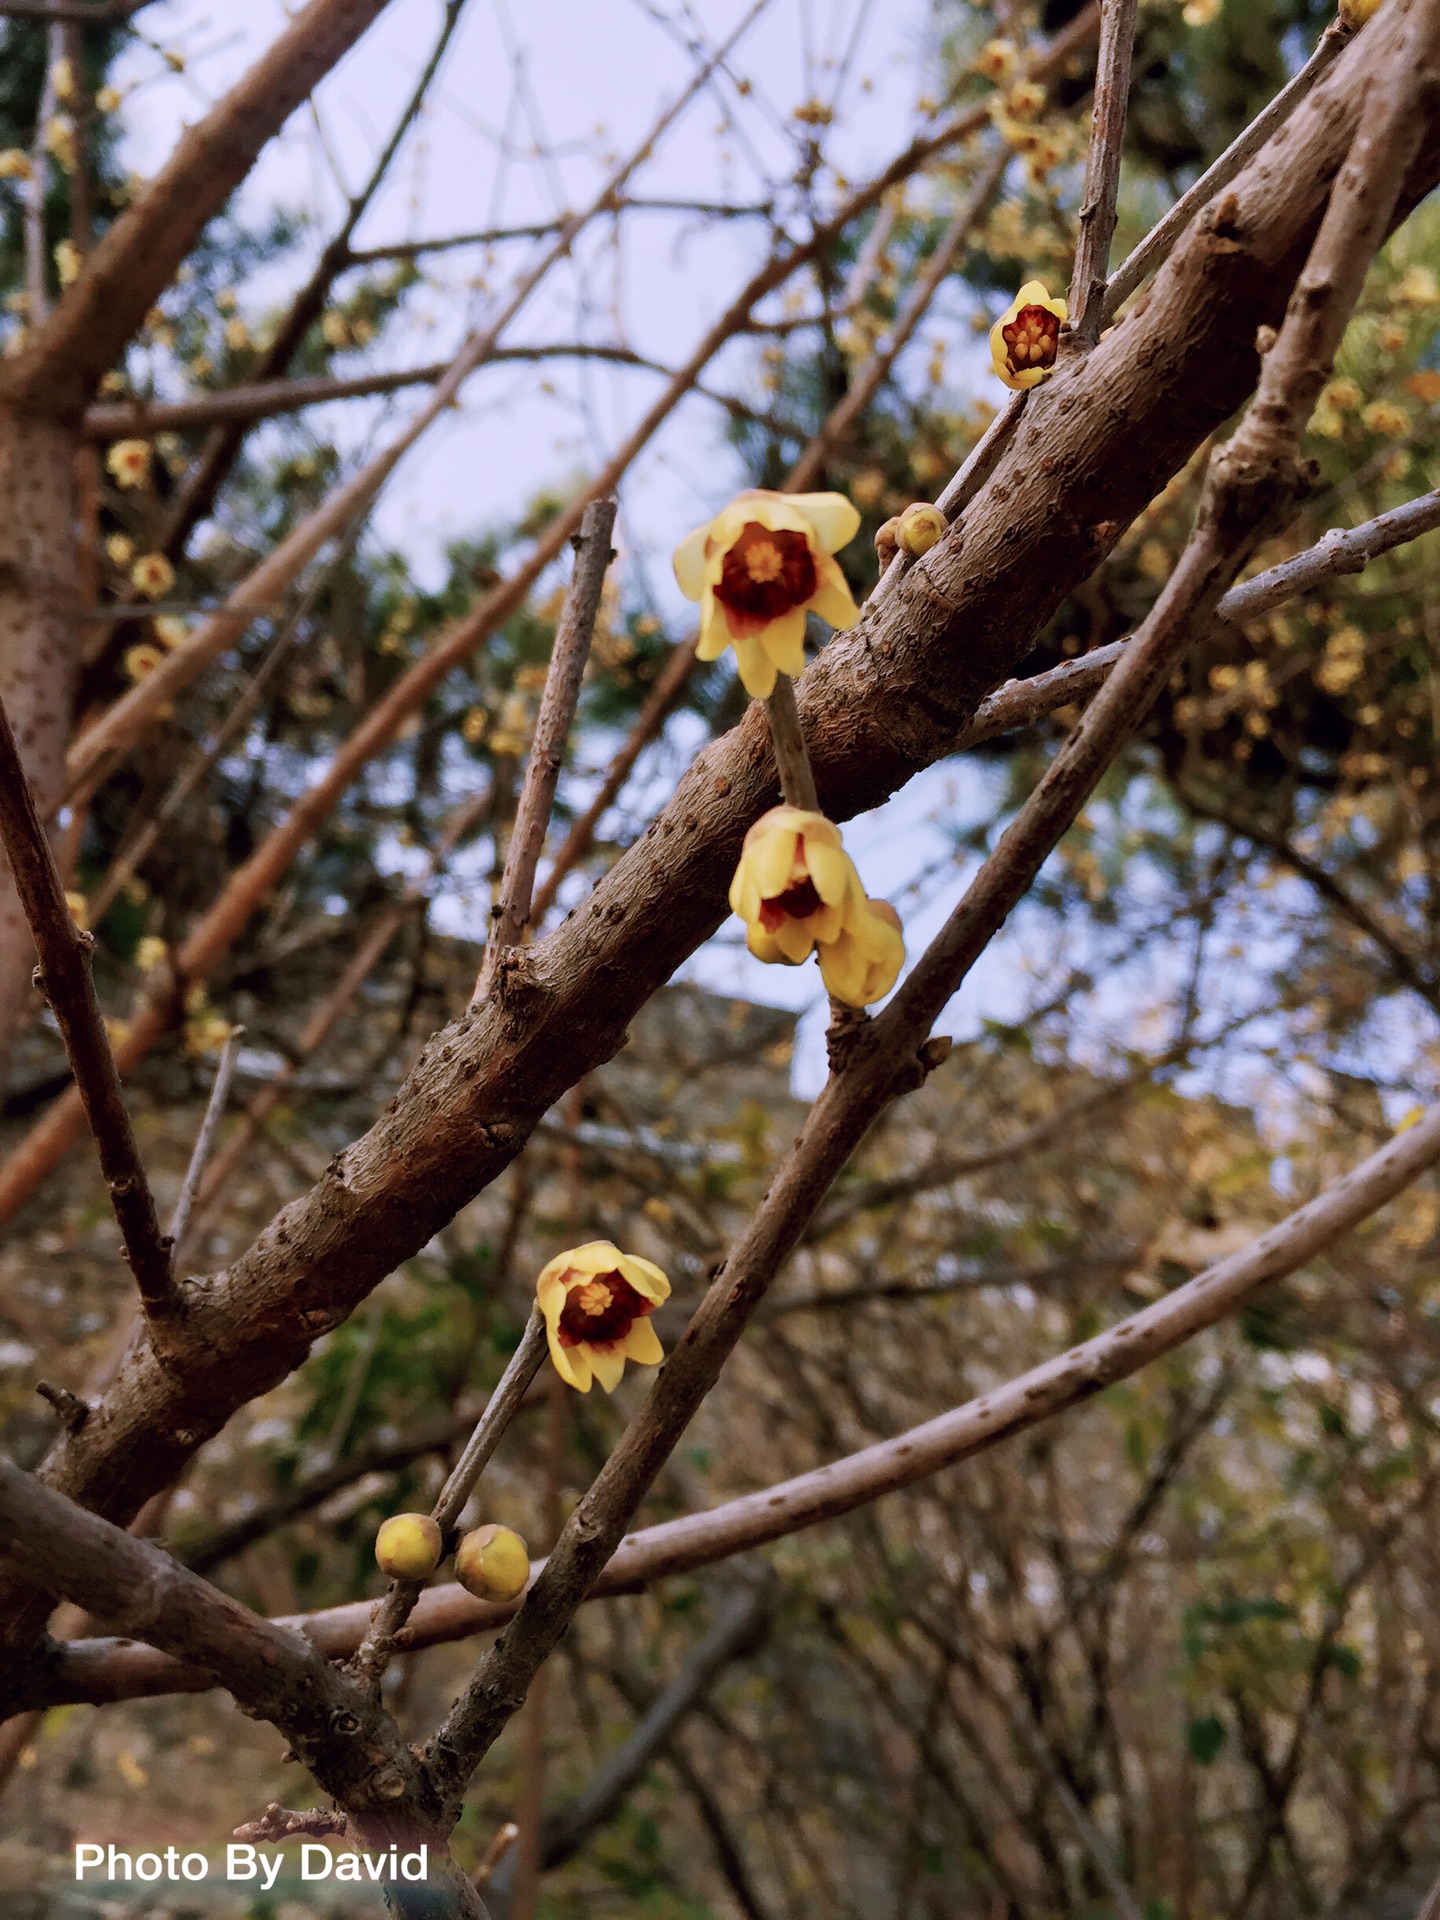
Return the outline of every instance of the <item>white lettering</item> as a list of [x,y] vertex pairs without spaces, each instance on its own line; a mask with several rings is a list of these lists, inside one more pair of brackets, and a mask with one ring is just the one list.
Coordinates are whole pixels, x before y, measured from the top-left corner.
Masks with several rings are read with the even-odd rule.
[[[209,1870],[206,1856],[193,1852],[185,1855],[180,1863],[180,1869],[184,1878],[189,1881],[198,1881],[206,1878]],[[196,1863],[196,1870],[192,1871],[191,1862]]]
[[[302,1845],[301,1880],[323,1879],[331,1874],[334,1864],[329,1849],[321,1845],[308,1843]],[[315,1863],[312,1867],[312,1856],[316,1857]]]
[[99,1867],[105,1859],[104,1848],[95,1844],[77,1844],[75,1850],[75,1876],[77,1880],[83,1880],[86,1867]]
[[[164,1861],[158,1853],[147,1852],[139,1855],[135,1862],[135,1870],[139,1879],[146,1882],[158,1880],[164,1871]],[[147,1869],[147,1863],[153,1863],[153,1871]]]
[[283,1850],[275,1855],[273,1859],[267,1859],[262,1856],[260,1862],[263,1890],[267,1892],[272,1889],[283,1864],[284,1855]]
[[128,1881],[132,1878],[132,1862],[129,1855],[116,1849],[113,1844],[108,1848],[107,1877],[112,1881],[119,1879],[119,1864],[123,1863],[124,1878]]
[[229,1881],[254,1879],[257,1875],[256,1850],[251,1844],[232,1844],[227,1847],[226,1877]]
[[335,1869],[335,1877],[339,1880],[358,1881],[362,1879],[359,1856],[354,1853],[342,1853],[338,1858]]
[[[428,1879],[428,1843],[417,1852],[405,1855],[399,1862],[399,1876],[406,1879],[423,1882]],[[417,1862],[416,1870],[412,1873],[410,1866],[411,1861]]]

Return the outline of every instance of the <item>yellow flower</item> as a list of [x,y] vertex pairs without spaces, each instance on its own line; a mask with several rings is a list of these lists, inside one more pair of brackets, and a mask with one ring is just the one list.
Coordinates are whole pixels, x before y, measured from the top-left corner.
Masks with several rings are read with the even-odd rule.
[[489,716],[484,706],[475,706],[466,711],[461,729],[464,740],[473,745],[477,745],[484,740],[489,722]]
[[138,683],[154,672],[164,659],[164,653],[160,648],[148,643],[140,643],[126,650],[123,660],[124,670],[132,681]]
[[1035,386],[1047,377],[1056,360],[1061,325],[1067,317],[1067,305],[1063,299],[1052,299],[1042,282],[1035,279],[1024,284],[1011,305],[990,330],[990,344],[994,371],[1008,387],[1018,391]]
[[1339,11],[1342,22],[1353,30],[1357,30],[1368,22],[1379,9],[1383,0],[1340,0]]
[[801,964],[818,943],[836,940],[842,929],[847,897],[864,894],[854,867],[845,853],[839,829],[821,814],[783,804],[762,815],[748,830],[729,893],[730,908],[746,923],[748,950],[761,961]]
[[1034,80],[1026,80],[1018,83],[1006,96],[1005,107],[1010,116],[1019,121],[1026,121],[1034,118],[1043,110],[1048,96],[1044,86]]
[[167,961],[169,954],[168,944],[164,939],[154,935],[145,935],[138,941],[135,953],[135,965],[143,972],[149,972]]
[[1410,427],[1410,418],[1405,408],[1392,401],[1378,400],[1365,407],[1361,417],[1366,427],[1377,434],[1389,437],[1400,437],[1407,433]]
[[673,558],[676,577],[684,596],[702,605],[698,658],[713,661],[733,644],[741,680],[750,696],[764,699],[772,692],[778,671],[797,677],[804,669],[804,638],[807,612],[813,611],[837,630],[850,627],[859,614],[833,554],[850,541],[859,529],[861,515],[847,499],[836,493],[786,495],[750,489],[680,543]]
[[173,567],[166,557],[159,553],[147,553],[136,560],[131,570],[131,581],[137,592],[149,600],[159,599],[173,587],[175,577]]
[[117,441],[109,449],[106,460],[107,468],[119,487],[127,489],[143,486],[149,477],[151,459],[151,447],[147,441],[135,439]]
[[60,287],[66,288],[73,284],[80,271],[81,257],[73,243],[67,239],[63,239],[53,248],[53,256]]
[[172,615],[163,615],[156,617],[153,623],[157,637],[167,650],[175,650],[184,645],[189,637],[190,630],[182,619]]
[[239,352],[248,349],[251,344],[251,336],[248,326],[242,318],[234,317],[227,322],[224,329],[224,334],[227,346],[233,351]]
[[1182,9],[1182,17],[1186,25],[1196,28],[1208,26],[1218,18],[1221,10],[1221,0],[1188,0]]
[[33,166],[28,154],[18,148],[0,149],[0,179],[18,179],[29,180],[33,175]]
[[820,971],[828,994],[850,1007],[863,1008],[885,997],[894,985],[906,955],[899,914],[886,901],[865,898],[862,893],[848,902],[844,923],[837,939],[819,946]]
[[81,892],[74,890],[66,890],[64,898],[73,923],[82,930],[86,930],[88,925],[87,917],[88,907],[86,896]]
[[134,556],[134,541],[128,536],[119,532],[108,535],[105,544],[105,551],[110,561],[119,568],[128,568]]
[[898,544],[914,556],[923,556],[941,539],[947,530],[948,524],[942,511],[931,503],[915,502],[905,508],[900,516],[895,536]]
[[95,97],[95,106],[101,114],[114,114],[122,104],[122,97],[118,89],[108,85],[101,88]]
[[588,1392],[594,1378],[610,1393],[622,1378],[627,1358],[643,1365],[657,1365],[664,1359],[663,1350],[648,1315],[671,1294],[669,1278],[654,1263],[622,1252],[608,1241],[594,1241],[555,1256],[542,1270],[537,1280],[537,1298],[546,1322],[550,1355],[561,1378],[581,1392]]
[[1012,77],[1018,65],[1018,51],[1014,43],[1005,38],[997,38],[989,41],[980,51],[976,59],[976,67],[980,74],[997,83],[1003,83]]

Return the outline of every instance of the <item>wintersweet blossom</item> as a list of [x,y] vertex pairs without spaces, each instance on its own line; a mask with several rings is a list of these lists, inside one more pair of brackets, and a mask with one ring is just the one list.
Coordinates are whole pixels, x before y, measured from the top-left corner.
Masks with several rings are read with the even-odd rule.
[[843,849],[840,830],[820,813],[782,804],[761,816],[748,830],[729,893],[730,908],[745,922],[747,945],[754,957],[766,962],[803,963],[818,944],[835,940],[841,934],[847,899],[863,893],[856,870]]
[[931,503],[915,502],[906,507],[900,516],[895,536],[898,545],[914,556],[923,556],[941,539],[947,530],[948,524],[941,509]]
[[824,985],[832,998],[854,1008],[865,1007],[885,997],[894,985],[906,956],[899,915],[888,902],[862,896],[847,903],[847,909],[840,933],[834,941],[819,946],[819,964]]
[[126,650],[123,659],[124,670],[130,679],[137,684],[156,670],[164,659],[164,651],[150,643],[140,643]]
[[152,552],[140,556],[134,563],[131,570],[131,582],[137,592],[147,599],[154,600],[162,598],[174,584],[175,576],[173,567],[164,553]]
[[990,330],[990,344],[994,371],[1008,387],[1018,391],[1035,386],[1048,376],[1056,360],[1061,325],[1067,319],[1067,305],[1063,299],[1052,299],[1042,282],[1035,280],[1024,283],[1011,305]]
[[662,1270],[651,1262],[622,1252],[609,1241],[593,1241],[559,1254],[544,1266],[537,1280],[537,1300],[545,1319],[551,1358],[561,1378],[581,1392],[588,1392],[594,1378],[610,1393],[622,1378],[627,1359],[643,1365],[658,1365],[665,1355],[648,1316],[670,1296],[670,1282]]
[[1353,30],[1358,29],[1367,23],[1379,9],[1383,0],[1340,0],[1339,11],[1342,22]]
[[796,677],[803,671],[806,616],[812,610],[837,630],[850,627],[859,614],[840,568],[831,556],[852,540],[861,525],[859,511],[843,496],[835,493],[787,494],[749,489],[681,542],[674,555],[674,571],[683,594],[702,605],[699,659],[714,660],[733,644],[740,677],[751,697],[768,698],[779,671]]
[[141,439],[125,439],[114,443],[109,449],[106,458],[107,469],[119,487],[129,489],[144,486],[149,476],[152,454],[150,443]]

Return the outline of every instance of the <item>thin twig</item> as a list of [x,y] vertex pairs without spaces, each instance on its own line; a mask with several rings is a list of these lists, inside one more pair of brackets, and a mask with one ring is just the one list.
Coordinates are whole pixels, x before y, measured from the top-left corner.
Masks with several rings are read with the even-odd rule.
[[1111,277],[1105,292],[1101,325],[1108,325],[1130,294],[1166,260],[1196,215],[1241,172],[1314,88],[1351,39],[1353,31],[1338,20],[1326,28],[1313,54],[1303,67],[1144,238]]
[[46,62],[30,153],[30,173],[25,188],[23,226],[26,293],[26,323],[31,339],[37,335],[47,316],[49,304],[47,286],[48,257],[45,210],[48,169],[48,131],[57,106],[55,76],[64,48],[63,27],[57,22],[49,25],[46,47]]
[[1069,307],[1073,341],[1083,348],[1094,347],[1101,329],[1107,271],[1117,212],[1117,198],[1128,106],[1137,0],[1102,0],[1100,39],[1090,138]]
[[764,701],[782,794],[787,804],[813,812],[820,809],[813,773],[803,739],[792,680],[787,674],[778,673],[772,694]]
[[507,951],[519,944],[530,921],[534,881],[589,654],[605,578],[613,553],[611,542],[617,509],[613,497],[591,501],[574,540],[575,566],[554,642],[519,803],[492,918],[492,926],[472,1000],[477,1005],[493,990]]
[[[536,1376],[548,1348],[545,1321],[538,1307],[533,1308],[522,1338],[435,1503],[431,1513],[447,1545],[467,1501]],[[411,1614],[426,1583],[395,1578],[377,1607],[353,1659],[353,1670],[366,1686],[376,1690],[396,1649],[396,1638]]]
[[169,1234],[177,1263],[183,1250],[201,1179],[212,1152],[216,1132],[226,1107],[241,1043],[247,1030],[242,1026],[234,1026],[224,1044],[207,1106],[182,1186],[170,1222]]
[[76,926],[4,706],[0,702],[0,835],[40,960],[39,982],[59,1026],[81,1102],[92,1131],[129,1264],[148,1315],[167,1313],[178,1304],[168,1244],[162,1239],[153,1199],[122,1092],[118,1071],[95,991],[91,965],[93,936]]
[[921,322],[977,224],[982,219],[999,190],[1013,155],[1008,145],[993,155],[941,236],[884,339],[855,371],[848,389],[807,444],[786,478],[785,491],[805,491],[821,476],[828,457],[867,408]]
[[[487,246],[514,240],[544,238],[559,231],[563,221],[558,219],[542,223],[484,229],[433,238],[389,243],[368,248],[351,250],[348,257],[351,266],[395,259],[414,259],[423,254],[480,245]],[[776,209],[771,201],[747,204],[660,197],[617,197],[609,211],[616,214],[630,212],[686,213],[713,218],[772,218]]]

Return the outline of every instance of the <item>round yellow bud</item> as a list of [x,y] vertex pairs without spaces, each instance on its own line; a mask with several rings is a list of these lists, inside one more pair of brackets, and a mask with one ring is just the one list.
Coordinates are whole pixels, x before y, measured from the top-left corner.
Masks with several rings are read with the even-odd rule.
[[488,1524],[465,1535],[458,1546],[455,1558],[456,1574],[461,1585],[476,1598],[501,1601],[513,1599],[524,1590],[530,1576],[530,1560],[525,1543],[515,1531],[503,1525]]
[[898,546],[900,516],[892,516],[878,528],[874,537],[874,543],[882,570],[888,566],[895,556]]
[[428,1516],[416,1513],[406,1513],[391,1517],[383,1522],[377,1533],[375,1555],[380,1569],[393,1579],[421,1580],[429,1577],[440,1563],[443,1536],[437,1523]]
[[900,547],[918,558],[926,553],[942,538],[947,529],[947,522],[941,510],[932,504],[917,502],[907,506],[900,516],[896,536]]

